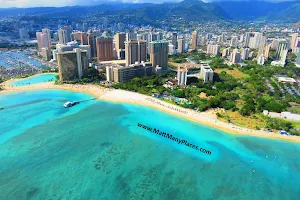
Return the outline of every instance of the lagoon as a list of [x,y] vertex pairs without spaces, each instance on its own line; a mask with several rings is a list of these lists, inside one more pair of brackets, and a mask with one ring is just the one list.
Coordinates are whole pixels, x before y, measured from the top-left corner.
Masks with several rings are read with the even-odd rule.
[[[69,100],[82,100],[92,98],[88,94],[58,90],[43,90],[4,94],[0,95],[0,107],[5,107],[0,112],[0,185],[0,199],[153,199],[193,199],[252,199],[297,199],[300,195],[300,190],[298,184],[300,180],[300,145],[297,143],[253,137],[231,135],[215,129],[194,123],[162,112],[154,109],[131,104],[115,103],[104,101],[91,101],[85,102],[69,109],[62,108],[62,102]],[[185,139],[194,144],[211,151],[211,155],[204,154],[138,127],[137,122],[171,134],[175,137]]]
[[47,82],[53,82],[57,80],[56,75],[58,74],[51,73],[47,74],[48,73],[44,74],[40,74],[27,78],[15,81],[10,85],[15,86],[22,86],[27,85],[40,83]]

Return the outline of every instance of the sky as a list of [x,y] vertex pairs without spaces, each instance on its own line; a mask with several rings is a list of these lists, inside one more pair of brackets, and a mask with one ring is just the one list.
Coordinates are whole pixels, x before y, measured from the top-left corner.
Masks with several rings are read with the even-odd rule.
[[[106,3],[109,1],[116,1],[120,2],[121,1],[125,3],[143,3],[148,2],[152,3],[173,2],[177,2],[182,0],[0,0],[0,7],[2,8],[15,7],[34,7],[43,6],[45,7],[50,6],[54,6],[58,7],[63,6],[86,5],[93,5],[97,4]],[[287,0],[265,0],[268,1],[276,2],[285,1],[289,1]],[[202,0],[207,2],[212,1],[229,1],[227,0]],[[236,1],[246,1],[244,0],[233,0]]]

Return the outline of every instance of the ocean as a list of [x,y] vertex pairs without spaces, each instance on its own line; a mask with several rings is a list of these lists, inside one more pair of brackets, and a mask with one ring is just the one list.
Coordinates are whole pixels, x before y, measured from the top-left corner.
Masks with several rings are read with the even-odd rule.
[[[64,102],[70,100],[86,100],[94,98],[88,94],[61,90],[40,90],[6,94],[0,94],[0,107],[4,108],[0,113],[0,200],[46,199],[123,200],[129,199],[140,200],[178,200],[213,200],[220,199],[225,200],[270,199],[275,200],[296,199],[300,198],[300,144],[284,141],[245,136],[232,135],[219,130],[182,119],[151,108],[131,104],[115,103],[97,100],[86,101],[68,109],[61,107]],[[167,133],[210,151],[210,155],[178,143],[137,126],[137,122]]]

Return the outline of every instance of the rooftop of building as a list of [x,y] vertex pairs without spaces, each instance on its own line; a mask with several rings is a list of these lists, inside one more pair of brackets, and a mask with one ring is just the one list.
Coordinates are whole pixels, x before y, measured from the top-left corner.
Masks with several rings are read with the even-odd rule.
[[153,43],[156,44],[159,43],[168,43],[168,41],[166,40],[156,40],[149,43]]
[[107,64],[120,64],[118,65],[123,64],[127,63],[126,62],[126,60],[112,60],[108,61],[103,61],[99,63],[104,65]]

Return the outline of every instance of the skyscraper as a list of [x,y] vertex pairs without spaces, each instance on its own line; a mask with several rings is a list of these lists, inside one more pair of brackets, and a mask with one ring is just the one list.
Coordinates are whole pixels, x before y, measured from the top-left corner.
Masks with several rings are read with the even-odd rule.
[[281,58],[281,55],[284,50],[287,50],[288,46],[288,44],[286,40],[281,40],[280,42],[279,40],[279,44],[278,47],[276,51],[276,54],[275,59],[278,60]]
[[116,51],[117,51],[125,49],[125,45],[126,35],[125,33],[117,33],[115,38],[116,40],[116,47],[115,45]]
[[114,72],[113,71],[114,67],[112,66],[107,66],[106,69],[106,77],[108,82],[113,82],[114,80]]
[[266,39],[268,39],[264,36],[263,35],[260,39],[259,45],[258,56],[261,56],[259,55],[264,54],[265,47],[266,43]]
[[298,33],[295,33],[291,35],[291,42],[290,46],[291,44],[291,49],[295,48],[296,46],[297,48],[298,40]]
[[247,60],[249,58],[249,54],[250,50],[249,48],[243,48],[241,55],[241,59],[243,60]]
[[270,45],[267,45],[264,52],[264,56],[266,60],[268,60],[271,47],[272,44],[268,44]]
[[47,34],[49,43],[51,46],[51,33],[50,29],[44,28],[43,30],[42,28],[42,33],[43,33]]
[[180,86],[185,86],[187,82],[187,74],[188,70],[186,66],[180,67],[182,66],[178,66],[177,75],[177,79],[179,87]]
[[128,65],[133,64],[136,62],[140,62],[145,61],[147,60],[147,56],[146,41],[142,40],[139,41],[135,40],[132,40],[125,42],[125,52],[126,66],[130,66]]
[[239,51],[237,50],[239,49],[233,49],[235,50],[231,53],[230,60],[232,64],[237,64],[241,62],[241,55]]
[[91,48],[91,56],[92,58],[97,57],[96,41],[96,37],[95,34],[91,33],[88,33],[87,38],[88,42],[88,46],[89,44]]
[[230,55],[230,48],[226,48],[224,49],[223,49],[222,53],[222,57],[226,57]]
[[181,54],[185,52],[185,43],[184,39],[178,39],[178,48],[177,53]]
[[231,47],[236,48],[238,47],[238,37],[237,36],[233,36],[231,39],[230,44]]
[[115,50],[117,54],[118,59],[124,59],[125,57],[125,48],[126,34],[124,33],[117,33],[115,36]]
[[73,28],[69,26],[63,26],[65,27],[60,27],[62,28],[58,31],[59,43],[64,44],[65,44],[71,41],[71,34],[73,30]]
[[97,54],[97,58],[99,62],[101,61],[105,61],[112,60],[114,58],[113,53],[113,39],[110,37],[101,36],[101,37],[96,38],[96,44]]
[[137,33],[133,32],[130,32],[126,33],[126,41],[131,40],[138,40],[137,35]]
[[197,31],[194,31],[192,34],[192,49],[195,50],[197,49],[197,42],[198,38],[197,40],[198,35]]
[[243,46],[248,47],[255,49],[258,49],[261,41],[262,35],[263,37],[262,33],[256,32],[247,32],[245,38],[245,45]]
[[168,42],[164,40],[160,41],[154,41],[150,43],[151,48],[150,49],[150,61],[154,67],[159,66],[163,69],[161,70],[166,70],[168,67]]
[[68,81],[76,79],[81,79],[87,72],[88,68],[88,64],[87,51],[83,50],[76,48],[78,49],[74,49],[74,51],[69,51],[65,52],[57,53],[57,60],[58,64],[59,76],[60,81]]
[[172,43],[176,49],[177,47],[177,33],[173,33],[172,36]]
[[49,42],[47,33],[37,32],[36,35],[38,44],[38,48],[41,53],[41,49],[44,48],[49,48],[50,46],[50,42]]

